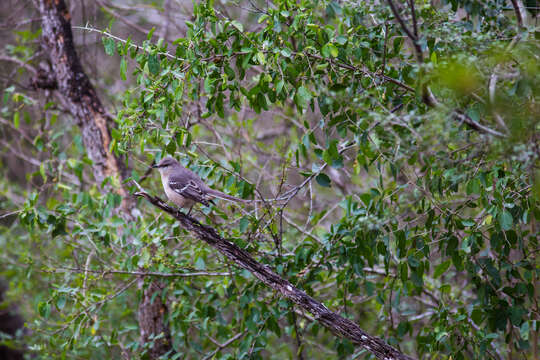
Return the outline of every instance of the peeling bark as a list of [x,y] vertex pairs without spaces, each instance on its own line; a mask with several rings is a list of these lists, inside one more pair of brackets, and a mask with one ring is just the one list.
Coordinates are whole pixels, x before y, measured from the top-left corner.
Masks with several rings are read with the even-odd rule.
[[[74,46],[69,13],[64,0],[39,0],[37,2],[42,21],[42,45],[49,57],[52,73],[38,73],[33,81],[33,87],[50,90],[55,89],[72,115],[76,124],[80,128],[87,155],[92,161],[93,170],[96,181],[99,185],[106,177],[116,178],[119,182],[113,182],[115,191],[121,195],[123,199],[121,208],[123,217],[127,220],[133,219],[134,200],[125,187],[121,185],[121,181],[128,177],[128,172],[121,158],[116,156],[109,151],[111,139],[109,127],[113,125],[88,77],[84,72]],[[161,297],[153,295],[159,288],[158,283],[152,283],[142,291],[142,300],[139,306],[139,326],[142,344],[148,342],[151,336],[165,335],[162,340],[156,341],[150,351],[151,358],[156,359],[160,356],[172,350],[169,330],[164,320],[167,310],[167,306],[161,302]]]
[[[56,88],[66,101],[68,107],[81,131],[84,144],[87,150],[87,155],[93,162],[94,175],[100,184],[106,176],[126,176],[126,169],[121,160],[108,151],[111,139],[108,127],[111,120],[107,115],[103,106],[95,90],[83,69],[75,50],[71,28],[70,15],[63,0],[39,0],[39,9],[42,19],[42,45],[49,56],[54,78],[56,82]],[[34,82],[38,86],[43,83],[42,78],[48,79],[47,84],[51,84],[50,76],[42,76]],[[122,196],[127,196],[127,191],[120,186],[116,189]]]

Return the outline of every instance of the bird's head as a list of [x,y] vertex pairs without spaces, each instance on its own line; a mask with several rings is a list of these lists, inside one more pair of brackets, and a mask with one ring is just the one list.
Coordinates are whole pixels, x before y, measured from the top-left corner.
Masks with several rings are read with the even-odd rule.
[[175,159],[170,156],[163,158],[160,162],[152,166],[152,167],[158,169],[162,174],[171,170],[175,167],[179,165],[179,164]]

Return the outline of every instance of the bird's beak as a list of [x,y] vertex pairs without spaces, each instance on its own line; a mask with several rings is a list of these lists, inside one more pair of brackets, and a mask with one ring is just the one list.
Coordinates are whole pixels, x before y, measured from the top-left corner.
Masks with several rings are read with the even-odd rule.
[[159,168],[159,165],[158,164],[154,164],[153,163],[152,168]]

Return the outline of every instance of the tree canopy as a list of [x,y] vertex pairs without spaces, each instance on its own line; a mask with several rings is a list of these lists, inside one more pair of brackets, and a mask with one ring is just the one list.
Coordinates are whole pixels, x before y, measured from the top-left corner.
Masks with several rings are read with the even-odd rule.
[[[540,322],[540,148],[538,2],[517,0],[345,1],[284,0],[210,1],[97,1],[93,3],[38,0],[22,4],[10,0],[1,5],[2,21],[0,137],[0,275],[10,285],[4,300],[26,320],[24,328],[12,334],[0,332],[0,345],[17,348],[34,358],[247,359],[411,359],[538,359]],[[245,204],[219,201],[209,207],[199,206],[187,217],[156,198],[166,199],[158,175],[150,166],[170,154],[214,188],[249,201]]]

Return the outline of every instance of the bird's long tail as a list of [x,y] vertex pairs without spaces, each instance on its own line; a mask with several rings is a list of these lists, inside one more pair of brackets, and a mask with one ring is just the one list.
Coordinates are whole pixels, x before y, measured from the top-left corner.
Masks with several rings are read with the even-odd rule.
[[210,195],[214,197],[229,201],[239,202],[246,203],[251,202],[251,200],[242,199],[237,197],[232,196],[216,190],[212,189],[208,189],[207,192]]
[[265,199],[244,199],[232,196],[224,193],[220,191],[209,188],[207,190],[207,194],[214,197],[229,201],[245,203],[269,202],[275,202],[284,201],[288,200],[288,197],[273,198]]

